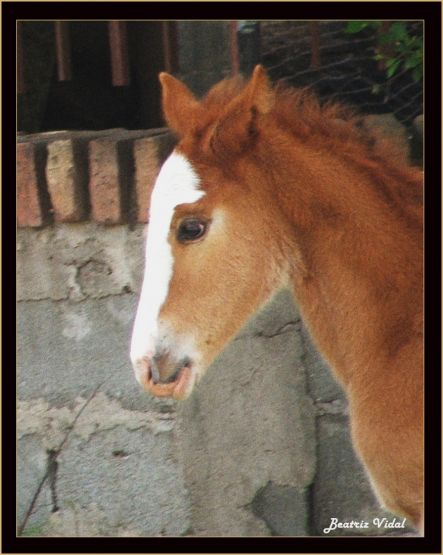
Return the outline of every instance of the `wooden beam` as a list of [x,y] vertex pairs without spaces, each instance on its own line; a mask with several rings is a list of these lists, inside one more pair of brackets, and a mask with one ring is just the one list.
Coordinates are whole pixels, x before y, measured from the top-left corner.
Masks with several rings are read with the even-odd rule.
[[231,20],[230,23],[230,30],[229,34],[230,38],[230,47],[231,69],[232,75],[238,75],[240,70],[239,51],[237,29],[238,31],[238,24],[237,20]]
[[175,73],[178,69],[177,42],[177,31],[175,22],[167,21],[163,21],[161,25],[162,33],[163,56],[164,66],[164,70],[169,73]]
[[126,21],[110,21],[108,25],[111,56],[112,82],[113,86],[126,86],[130,84],[128,51],[127,30]]
[[[381,43],[380,39],[383,35],[388,34],[392,23],[391,21],[382,21],[381,27],[379,28],[378,33],[379,44],[378,47],[378,53],[382,55],[384,58],[388,58],[393,57],[395,53],[394,46],[392,42],[386,43]],[[379,71],[385,71],[386,69],[385,60],[381,58],[378,62],[378,67]]]
[[69,22],[63,21],[55,21],[55,32],[56,54],[57,63],[58,81],[64,81],[71,80],[72,76],[71,65],[70,47],[69,26],[68,28]]

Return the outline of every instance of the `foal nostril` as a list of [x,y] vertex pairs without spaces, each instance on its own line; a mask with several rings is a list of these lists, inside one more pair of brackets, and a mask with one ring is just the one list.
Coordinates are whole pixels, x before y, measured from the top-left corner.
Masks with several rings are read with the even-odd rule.
[[153,383],[156,384],[160,382],[160,374],[156,361],[156,357],[153,357],[150,361],[149,367],[149,371],[150,371]]
[[151,372],[154,383],[167,383],[169,375],[171,364],[170,358],[166,352],[158,352],[151,358],[150,362]]
[[184,357],[178,361],[172,357],[167,353],[158,353],[150,359],[149,364],[150,373],[154,384],[161,383],[171,383],[177,380],[180,372],[184,366],[190,366],[191,363],[189,357]]
[[173,382],[177,379],[179,374],[183,368],[184,367],[188,367],[191,365],[191,361],[189,357],[185,357],[179,361],[176,366],[174,372],[164,381],[167,383]]
[[164,380],[165,382],[166,383],[170,383],[175,381],[176,380],[181,369],[181,365],[180,367],[177,367],[173,373]]

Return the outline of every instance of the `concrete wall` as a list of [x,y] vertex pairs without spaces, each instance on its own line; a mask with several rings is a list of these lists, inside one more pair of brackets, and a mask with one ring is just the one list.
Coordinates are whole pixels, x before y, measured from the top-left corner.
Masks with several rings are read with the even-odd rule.
[[[345,521],[385,516],[372,495],[362,468],[350,446],[346,400],[311,343],[297,309],[286,292],[280,294],[246,326],[211,367],[195,394],[183,403],[145,396],[134,379],[128,357],[129,340],[143,268],[143,224],[105,226],[93,222],[59,223],[41,229],[19,228],[17,242],[18,282],[18,525],[23,535],[74,536],[226,536],[321,535],[333,516]],[[360,534],[384,534],[373,526]],[[356,532],[342,529],[328,535]]]

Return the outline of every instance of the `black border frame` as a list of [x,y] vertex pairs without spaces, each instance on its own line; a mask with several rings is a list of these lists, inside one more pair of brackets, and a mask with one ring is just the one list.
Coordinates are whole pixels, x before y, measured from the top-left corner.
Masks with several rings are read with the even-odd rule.
[[[233,552],[256,553],[441,553],[441,239],[441,3],[436,1],[390,2],[137,2],[8,2],[2,2],[3,82],[3,160],[8,179],[4,177],[2,212],[3,298],[2,308],[4,326],[2,387],[3,429],[2,440],[3,456],[2,553],[207,553],[228,553]],[[407,537],[310,537],[296,538],[274,537],[248,538],[45,538],[15,537],[15,505],[15,446],[15,409],[12,392],[15,382],[10,369],[14,356],[9,347],[14,341],[6,339],[11,329],[9,322],[14,310],[12,291],[16,283],[11,270],[14,254],[10,238],[15,228],[13,209],[15,198],[14,188],[9,184],[15,174],[12,149],[15,142],[15,115],[11,107],[15,104],[15,84],[10,57],[15,50],[15,21],[22,19],[159,19],[222,20],[251,18],[251,12],[254,19],[400,19],[417,19],[425,22],[425,183],[425,351],[426,373],[425,405],[426,423],[426,505],[425,534],[423,538]]]

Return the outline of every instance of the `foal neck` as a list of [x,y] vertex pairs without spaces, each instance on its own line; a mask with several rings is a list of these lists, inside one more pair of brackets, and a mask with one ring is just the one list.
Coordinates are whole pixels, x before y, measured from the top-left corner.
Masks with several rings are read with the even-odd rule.
[[[387,360],[395,356],[421,328],[422,276],[420,184],[412,171],[393,168],[381,169],[372,162],[367,166],[333,153],[317,151],[302,145],[292,148],[292,164],[284,164],[282,185],[275,188],[284,218],[292,223],[296,258],[300,262],[293,265],[294,293],[309,329],[331,365],[339,370],[341,381],[348,383],[358,368],[369,365],[382,367]],[[401,190],[405,186],[416,188],[412,195]],[[401,182],[401,177],[409,183]]]

